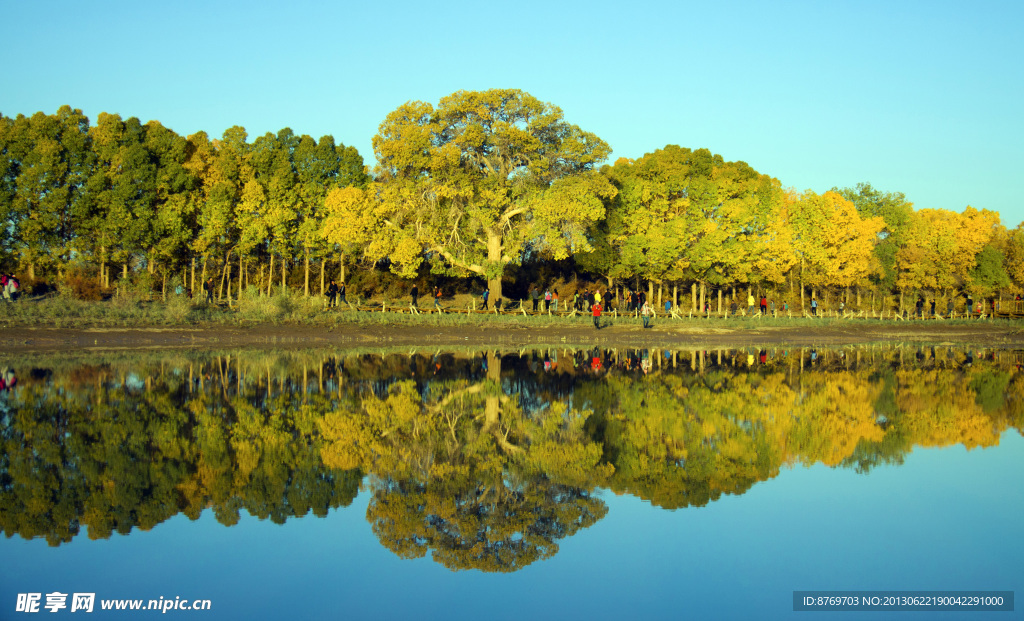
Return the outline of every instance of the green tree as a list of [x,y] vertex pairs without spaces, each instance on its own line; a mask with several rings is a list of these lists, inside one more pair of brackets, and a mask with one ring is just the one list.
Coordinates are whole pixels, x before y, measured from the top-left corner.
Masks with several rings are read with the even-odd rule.
[[0,194],[6,206],[3,215],[9,224],[6,234],[11,236],[10,245],[28,272],[29,278],[35,278],[35,267],[63,269],[70,261],[82,226],[81,217],[87,203],[86,181],[93,165],[88,119],[79,111],[63,105],[54,116],[38,112],[30,118],[20,116],[12,123],[5,123],[5,188]]
[[304,257],[305,276],[304,293],[309,295],[310,259],[319,259],[321,265],[320,276],[320,293],[323,294],[327,260],[332,249],[325,241],[321,233],[327,213],[326,199],[330,189],[352,186],[363,187],[368,179],[363,169],[363,161],[354,148],[336,145],[333,137],[329,135],[321,137],[318,143],[309,136],[303,135],[294,151],[294,159],[298,182],[298,208],[300,219],[297,231],[297,239]]
[[581,263],[611,276],[626,277],[635,275],[653,282],[677,281],[686,277],[700,284],[703,296],[708,284],[719,285],[738,282],[750,282],[767,276],[780,280],[789,256],[780,240],[778,224],[783,203],[781,190],[777,181],[755,171],[744,162],[726,162],[706,149],[695,150],[670,145],[635,161],[621,160],[603,170],[618,190],[609,207],[607,222],[598,232],[597,252],[581,257]]
[[201,280],[205,282],[212,258],[215,267],[219,262],[217,258],[224,256],[223,264],[225,268],[229,261],[231,252],[236,250],[242,233],[239,227],[238,209],[244,185],[247,180],[245,167],[247,155],[251,145],[247,144],[247,134],[244,128],[235,126],[225,131],[220,140],[211,141],[201,132],[190,137],[191,149],[186,166],[201,179],[202,193],[194,198],[199,204],[198,215],[198,232],[192,246],[195,254],[203,257]]
[[158,165],[146,144],[146,129],[135,117],[124,121],[117,115],[101,113],[95,126],[90,129],[97,161],[88,182],[89,190],[92,197],[91,225],[97,238],[101,264],[105,264],[108,258],[122,265],[123,276],[127,278],[133,260],[156,245],[157,237],[156,233]]
[[852,203],[862,218],[882,217],[885,227],[880,231],[874,246],[874,253],[878,261],[880,269],[873,277],[874,284],[884,290],[890,291],[895,288],[898,269],[896,262],[896,252],[904,243],[907,230],[911,223],[913,204],[907,200],[902,192],[883,192],[872,187],[870,183],[858,183],[855,188],[831,189]]
[[1011,282],[1005,268],[1005,258],[1001,250],[990,244],[986,244],[975,258],[975,266],[969,274],[968,289],[975,297],[990,297],[996,294],[1001,288],[1010,286]]
[[[163,277],[162,289],[165,294],[168,278],[182,270],[190,257],[190,248],[197,233],[196,204],[191,198],[191,193],[200,183],[184,164],[188,156],[188,141],[154,120],[146,124],[146,146],[157,165],[154,228],[154,245],[148,249],[147,263],[151,274],[159,268]],[[186,282],[183,275],[179,281]]]

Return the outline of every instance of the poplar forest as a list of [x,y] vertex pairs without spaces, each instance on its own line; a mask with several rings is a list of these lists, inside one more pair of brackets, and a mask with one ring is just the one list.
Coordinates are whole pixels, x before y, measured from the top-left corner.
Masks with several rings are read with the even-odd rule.
[[252,295],[323,295],[329,281],[348,282],[352,293],[405,295],[415,282],[424,291],[439,285],[454,293],[490,290],[491,299],[524,299],[530,286],[564,286],[563,299],[579,284],[661,291],[678,305],[697,309],[724,295],[763,294],[803,309],[814,298],[845,303],[849,308],[904,309],[919,298],[955,301],[1012,297],[1024,286],[1024,230],[1004,228],[997,213],[968,206],[961,212],[915,207],[901,192],[878,190],[867,183],[824,191],[797,191],[741,161],[729,162],[707,149],[669,145],[641,157],[607,162],[612,145],[564,119],[561,109],[519,90],[457,91],[436,104],[410,101],[386,116],[373,139],[376,166],[370,171],[359,152],[328,136],[297,135],[287,128],[250,140],[244,128],[235,126],[213,139],[203,132],[184,137],[159,123],[102,112],[94,122],[67,105],[54,113],[0,118],[0,269],[18,275],[28,295],[52,292],[95,300],[129,293],[166,297],[171,290],[197,291],[212,277],[217,300]]

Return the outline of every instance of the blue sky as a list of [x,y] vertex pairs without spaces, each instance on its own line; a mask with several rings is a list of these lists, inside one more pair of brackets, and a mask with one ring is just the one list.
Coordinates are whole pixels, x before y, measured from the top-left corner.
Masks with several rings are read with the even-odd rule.
[[86,2],[0,0],[4,28],[0,43],[0,114],[53,112],[64,103],[83,110],[94,121],[101,111],[157,120],[183,135],[204,131],[216,138],[234,124],[247,128],[250,138],[285,127],[317,137],[328,133],[373,160],[371,141],[385,115],[410,99],[432,102],[458,89],[519,88],[564,109],[566,119],[610,142],[616,157],[637,157],[669,144],[708,149],[778,178],[784,186],[821,192],[866,181],[884,191],[903,191],[916,206],[961,211],[966,205],[998,211],[1009,228],[1024,220],[1024,205],[1014,184],[1024,170],[1024,2],[617,2],[419,3],[275,2]]

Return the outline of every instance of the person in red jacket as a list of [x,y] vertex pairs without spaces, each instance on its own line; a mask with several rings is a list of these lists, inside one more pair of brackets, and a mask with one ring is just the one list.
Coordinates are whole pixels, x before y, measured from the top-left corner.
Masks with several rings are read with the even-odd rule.
[[594,324],[596,329],[600,329],[600,320],[602,309],[600,302],[596,302],[591,306]]

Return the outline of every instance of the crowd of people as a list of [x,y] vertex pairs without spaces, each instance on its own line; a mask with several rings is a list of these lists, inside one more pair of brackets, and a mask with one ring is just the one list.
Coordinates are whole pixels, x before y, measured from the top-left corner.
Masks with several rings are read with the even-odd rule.
[[[613,308],[622,313],[634,313],[643,320],[644,328],[650,327],[650,321],[657,314],[645,291],[626,288],[618,292],[611,293],[606,289],[588,287],[574,292],[570,300],[562,308],[562,313],[572,312],[593,315],[595,327],[600,328],[600,317]],[[789,304],[783,300],[778,306],[763,293],[758,299],[748,291],[745,314],[739,301],[733,296],[723,316],[776,316],[778,312],[790,314]],[[966,294],[962,313],[967,316],[980,316],[986,313],[993,315],[1003,312],[1019,313],[1024,311],[1024,301],[1021,294],[1017,294],[1011,305],[1007,304],[1004,310],[1002,302],[994,298],[984,302]],[[559,313],[561,301],[559,289],[551,287],[542,290],[536,284],[528,290],[526,302],[532,303],[532,313]],[[325,290],[326,306],[332,308],[347,302],[345,282],[332,279]],[[0,287],[5,301],[12,302],[19,298],[20,282],[14,275],[0,272]],[[938,300],[917,296],[912,315],[917,318],[936,317],[938,313]],[[511,304],[501,299],[492,300],[490,290],[485,286],[479,297],[482,310],[512,310]],[[212,304],[215,300],[216,283],[211,277],[201,284],[205,302]],[[446,294],[440,286],[435,286],[432,295],[434,309],[443,310],[442,301]],[[954,316],[959,312],[955,297],[949,297],[945,305],[945,317]],[[417,284],[413,284],[409,293],[412,307],[418,309],[420,291]],[[809,315],[818,317],[820,306],[816,296],[809,300]],[[711,299],[707,298],[698,312],[710,317],[713,312]],[[174,293],[192,298],[192,290],[178,284]],[[662,311],[669,314],[674,306],[672,300],[665,300]],[[834,308],[841,314],[845,312],[845,303],[840,300]],[[905,318],[911,317],[911,310],[900,312]]]

